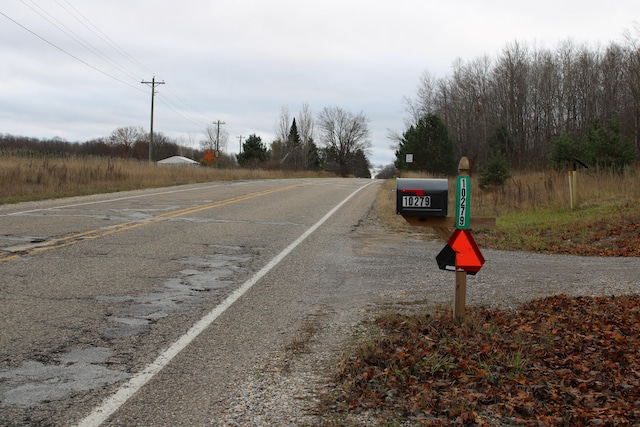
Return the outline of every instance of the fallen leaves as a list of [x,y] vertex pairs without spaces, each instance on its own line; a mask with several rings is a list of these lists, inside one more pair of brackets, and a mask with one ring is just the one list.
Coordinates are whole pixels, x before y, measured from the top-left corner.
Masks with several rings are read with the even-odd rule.
[[[576,225],[565,230],[563,235],[564,239],[563,243],[552,247],[552,252],[587,256],[612,256],[635,257],[640,256],[640,214],[619,216],[613,220],[609,218],[600,220],[587,225]],[[577,238],[570,238],[566,236],[582,236]]]
[[448,312],[417,316],[388,315],[377,319],[376,326],[382,331],[379,338],[360,345],[351,355],[342,361],[336,376],[339,391],[335,399],[342,410],[375,409],[385,422],[405,421],[415,425],[469,425],[578,426],[599,425],[622,426],[640,424],[640,296],[627,296],[606,298],[574,297],[560,295],[523,304],[518,311],[475,308],[468,310],[467,322],[458,325]]

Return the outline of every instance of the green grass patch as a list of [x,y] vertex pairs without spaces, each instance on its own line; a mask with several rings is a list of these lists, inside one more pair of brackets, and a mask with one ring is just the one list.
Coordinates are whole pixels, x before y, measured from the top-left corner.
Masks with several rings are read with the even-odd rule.
[[583,255],[635,256],[634,242],[640,239],[640,229],[638,225],[640,218],[640,202],[634,201],[619,203],[609,201],[572,211],[567,209],[552,208],[532,209],[520,212],[510,212],[498,217],[496,230],[474,230],[474,236],[480,246],[498,249],[531,251],[546,253],[569,253]]

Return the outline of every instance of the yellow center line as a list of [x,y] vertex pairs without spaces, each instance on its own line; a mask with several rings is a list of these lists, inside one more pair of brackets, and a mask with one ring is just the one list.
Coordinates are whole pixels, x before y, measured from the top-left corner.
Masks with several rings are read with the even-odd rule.
[[309,185],[308,183],[301,183],[284,187],[257,192],[220,201],[207,203],[202,205],[193,206],[163,213],[142,222],[134,222],[130,221],[123,223],[103,228],[90,230],[36,243],[29,244],[3,251],[0,255],[0,263],[6,262],[30,255],[36,254],[51,250],[69,246],[82,241],[95,239],[144,226],[157,223],[211,209],[260,197],[278,192],[287,190],[302,186]]

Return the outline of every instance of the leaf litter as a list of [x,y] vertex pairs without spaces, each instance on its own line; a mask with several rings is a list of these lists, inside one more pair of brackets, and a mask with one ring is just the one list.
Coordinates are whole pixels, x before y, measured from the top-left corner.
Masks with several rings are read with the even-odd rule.
[[465,323],[456,322],[448,309],[429,314],[411,315],[390,314],[377,318],[372,326],[379,331],[377,337],[360,344],[342,359],[335,375],[336,390],[329,407],[338,412],[374,411],[381,425],[413,425],[436,426],[459,425],[483,426],[500,425],[536,426],[640,426],[640,296],[596,297],[569,297],[562,294],[525,303],[517,310],[469,308]]

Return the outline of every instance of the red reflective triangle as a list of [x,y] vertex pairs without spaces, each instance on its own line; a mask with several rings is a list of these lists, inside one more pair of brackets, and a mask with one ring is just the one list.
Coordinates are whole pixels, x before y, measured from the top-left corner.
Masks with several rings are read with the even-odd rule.
[[480,270],[485,261],[485,260],[471,234],[469,230],[464,230],[456,229],[452,235],[448,243],[456,253],[456,269],[469,272],[476,272]]

